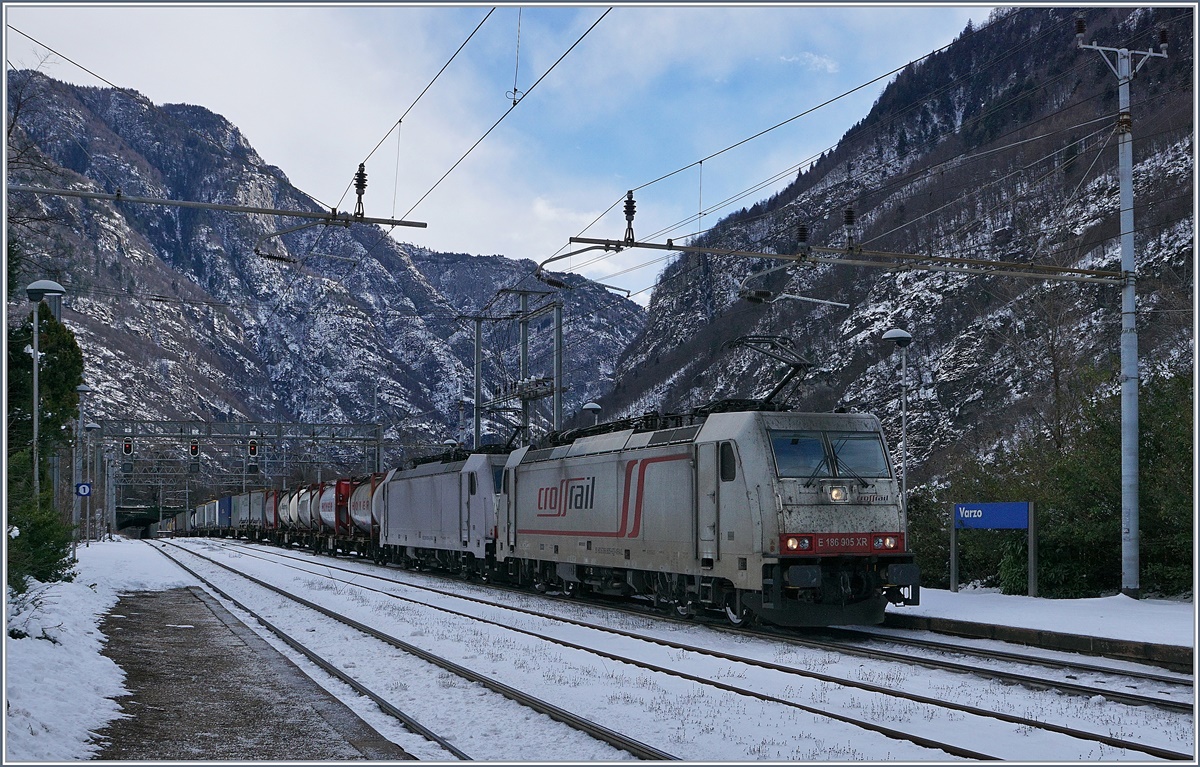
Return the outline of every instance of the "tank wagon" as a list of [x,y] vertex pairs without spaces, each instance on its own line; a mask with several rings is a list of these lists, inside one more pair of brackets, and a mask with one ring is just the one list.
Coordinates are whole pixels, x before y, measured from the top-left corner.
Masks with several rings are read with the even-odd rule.
[[558,443],[500,453],[453,451],[419,465],[365,476],[205,503],[195,509],[196,534],[218,534],[232,522],[225,509],[244,509],[248,524],[225,533],[336,554],[355,555],[402,567],[433,568],[570,595],[591,592],[637,598],[683,615],[715,610],[737,625],[756,618],[787,627],[880,623],[887,604],[919,604],[919,572],[909,548],[905,511],[879,419],[865,413],[807,413],[761,408],[697,413],[690,418],[656,416],[577,430],[559,436]]

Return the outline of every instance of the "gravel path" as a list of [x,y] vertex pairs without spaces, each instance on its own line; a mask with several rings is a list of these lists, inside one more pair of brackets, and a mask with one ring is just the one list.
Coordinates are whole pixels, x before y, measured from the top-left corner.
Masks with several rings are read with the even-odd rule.
[[400,747],[383,738],[343,704],[335,699],[199,588],[125,594],[100,625],[108,641],[103,652],[126,671],[125,687],[132,693],[117,699],[127,717],[116,720],[96,734],[102,749],[97,760],[312,760],[319,761],[412,759]]

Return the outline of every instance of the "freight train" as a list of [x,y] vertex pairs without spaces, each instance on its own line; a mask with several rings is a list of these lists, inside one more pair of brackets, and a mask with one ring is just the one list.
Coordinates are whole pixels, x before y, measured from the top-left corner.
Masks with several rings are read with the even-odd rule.
[[405,567],[449,570],[469,577],[573,595],[587,592],[638,598],[686,616],[702,611],[722,613],[736,626],[755,619],[787,627],[880,623],[887,604],[919,604],[919,572],[908,546],[906,513],[879,420],[868,413],[796,413],[782,409],[727,409],[681,417],[656,415],[566,432],[547,446],[469,453],[460,449],[403,469],[282,490],[262,490],[210,501],[165,522],[163,533],[236,536]]

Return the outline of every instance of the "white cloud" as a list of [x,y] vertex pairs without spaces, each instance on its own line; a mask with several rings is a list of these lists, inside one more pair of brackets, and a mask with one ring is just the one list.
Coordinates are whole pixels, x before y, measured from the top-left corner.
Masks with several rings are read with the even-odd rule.
[[797,55],[787,55],[779,57],[782,62],[790,64],[794,63],[799,64],[805,69],[812,71],[817,71],[834,74],[839,71],[838,63],[830,57],[809,52],[803,52]]
[[[398,235],[434,249],[546,259],[629,190],[669,176],[638,191],[637,236],[682,237],[696,225],[677,223],[830,145],[861,115],[829,107],[704,163],[702,171],[694,162],[951,41],[969,16],[986,19],[987,8],[787,6],[617,6],[531,93],[531,87],[603,12],[602,6],[531,6],[523,9],[519,66],[516,53],[517,7],[499,7],[406,118],[398,137],[393,132],[368,160],[367,214],[427,221],[430,228]],[[157,103],[184,102],[204,106],[235,122],[267,162],[279,166],[298,187],[328,204],[337,204],[357,168],[482,19],[489,8],[442,6],[46,5],[5,7],[6,21],[121,87],[136,89]],[[510,107],[514,73],[527,98],[421,203],[405,215]],[[661,252],[625,252],[589,268],[588,276],[602,277],[660,257]],[[9,29],[5,55],[17,66],[37,66],[42,52]],[[74,65],[54,57],[45,69],[49,75],[86,85],[104,85]],[[619,204],[585,234],[620,239],[626,227]],[[651,284],[662,263],[614,279],[637,290]]]

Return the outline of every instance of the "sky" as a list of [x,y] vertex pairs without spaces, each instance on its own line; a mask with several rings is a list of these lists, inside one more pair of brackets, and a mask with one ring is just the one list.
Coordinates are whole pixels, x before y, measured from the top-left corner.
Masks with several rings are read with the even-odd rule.
[[[282,169],[294,185],[326,205],[353,211],[352,177],[361,161],[367,164],[366,216],[426,222],[427,229],[393,229],[394,238],[439,251],[543,260],[573,250],[570,236],[623,239],[626,225],[622,203],[627,190],[636,190],[635,236],[643,240],[681,239],[779,190],[866,113],[896,69],[951,42],[967,25],[987,22],[991,6],[889,4],[644,6],[639,5],[419,6],[389,5],[241,5],[4,3],[7,67],[36,68],[52,77],[81,85],[133,89],[156,102],[202,105],[235,123],[266,162]],[[596,261],[588,253],[553,264],[631,291],[643,305],[662,263],[662,251],[634,250]],[[774,182],[729,206],[717,205],[777,176]],[[804,112],[809,113],[727,152],[721,151]]]
[[[123,593],[195,586],[196,580],[140,541],[118,539],[79,547],[75,582],[34,585],[35,600],[6,599],[6,629],[18,629],[29,636],[4,638],[6,701],[5,762],[24,761],[61,762],[92,758],[96,750],[90,735],[120,714],[114,698],[128,693],[123,670],[101,652],[104,640],[99,624]],[[957,592],[923,589],[921,606],[902,608],[908,613],[1194,647],[1195,615],[1192,603],[1118,596],[1099,599],[1049,600],[970,590]],[[411,693],[405,711],[437,732],[460,732],[459,747],[480,758],[519,762],[522,756],[486,754],[489,740],[472,717],[498,722],[514,713],[474,692],[462,707],[441,704],[455,690],[436,679],[426,696],[419,668],[409,669],[401,653],[391,653],[387,664],[377,664],[378,656],[356,657],[350,647],[363,645],[363,652],[380,653],[378,646],[352,642],[323,627],[317,634],[311,617],[270,597],[251,597],[221,580],[220,584],[255,609],[275,610],[266,616],[282,629],[296,633],[321,652],[335,646],[341,664],[377,690],[390,669]],[[382,597],[364,592],[363,599],[346,599],[343,588],[315,587],[312,575],[255,553],[249,556],[218,541],[194,539],[181,543],[269,581],[329,603],[410,643],[436,643],[426,648],[476,669],[485,669],[492,654],[478,651],[477,630],[463,631],[460,624],[431,611],[419,621]],[[942,679],[939,697],[953,701],[965,696],[973,706],[990,707],[996,694],[1017,714],[1047,703],[1043,695],[1052,695],[1053,704],[1042,713],[1049,719],[1079,717],[1085,722],[1127,737],[1135,735],[1180,752],[1195,747],[1191,725],[1177,742],[1159,743],[1158,728],[1168,728],[1154,712],[1103,701],[1027,691],[1008,684],[966,684],[954,673],[949,683]],[[696,694],[691,683],[643,680],[644,673],[624,685],[634,698],[660,686],[653,711],[640,703],[634,711],[608,711],[608,726],[638,737],[632,726],[654,727],[665,701],[677,694],[701,715],[704,707],[722,706],[712,718],[746,717],[740,728],[715,732],[716,740],[735,742],[766,731],[782,743],[810,722],[802,716],[787,737],[770,727],[756,703]],[[881,677],[914,689],[924,680],[937,687],[939,673],[922,671],[899,680],[897,670],[852,656],[839,659],[802,655],[767,642],[763,647],[744,637],[723,635],[717,640],[704,627],[669,624],[662,628],[664,638],[691,644],[717,644],[740,655],[765,654],[765,659],[869,681]],[[880,738],[830,720],[819,719],[819,740],[853,744],[859,755],[848,757],[852,761],[889,759],[911,762],[931,757],[912,744]],[[1091,757],[1039,755],[1039,736],[986,721],[979,722],[978,747],[1022,762],[1077,761]],[[604,679],[614,675],[575,672],[575,664],[604,663],[596,658],[581,659],[560,648],[548,652],[557,673],[581,674],[574,684],[555,684],[543,694],[567,696],[565,707],[578,711],[582,701],[604,699],[580,679]],[[528,595],[495,593],[496,603],[508,601],[542,610],[560,610],[574,618],[648,631],[643,620],[629,626],[605,610]],[[376,729],[417,755],[424,745],[383,716],[371,702],[352,696],[342,698]],[[717,661],[691,657],[689,670],[708,678],[747,683],[746,672],[732,673]],[[548,620],[544,626],[522,616],[515,622],[548,635],[577,631]],[[505,665],[521,653],[525,640],[505,635],[505,652],[494,654]],[[520,671],[522,681],[506,680],[499,664],[489,674],[521,687],[542,676],[543,669]],[[438,580],[437,589],[459,589],[477,596],[479,586]],[[336,565],[376,573],[381,571],[368,563],[339,558]],[[189,564],[210,579],[222,574],[215,566],[189,560]],[[835,708],[843,703],[838,692],[825,691],[819,706]],[[925,719],[906,710],[896,715],[905,729]],[[853,690],[846,708],[862,711],[869,705]],[[279,641],[243,616],[270,644],[289,654]],[[388,578],[422,580],[425,575],[387,570]],[[630,652],[623,639],[606,639],[612,652]],[[328,573],[325,556],[303,566]],[[599,757],[577,750],[574,758],[549,761],[585,761]],[[932,738],[939,728],[954,725],[931,715]],[[553,745],[531,740],[529,747],[548,754]],[[731,759],[719,746],[712,753],[717,761]],[[442,604],[460,611],[464,607],[451,598]],[[526,713],[527,737],[537,737]],[[435,717],[466,717],[466,724]],[[483,707],[496,705],[497,714],[485,714]],[[741,762],[774,758],[768,753]],[[308,663],[297,655],[294,661],[304,669]],[[669,655],[675,651],[656,647],[654,652]],[[429,700],[428,711],[419,707],[422,700]],[[526,647],[528,658],[539,655]],[[652,742],[650,730],[641,739]],[[672,747],[686,750],[686,741]],[[1138,721],[1148,716],[1153,725]],[[687,737],[706,737],[697,731]]]

